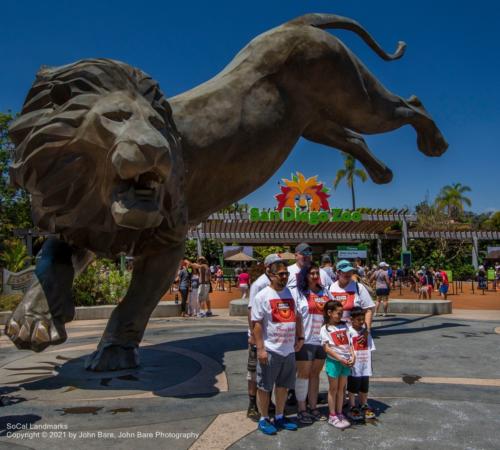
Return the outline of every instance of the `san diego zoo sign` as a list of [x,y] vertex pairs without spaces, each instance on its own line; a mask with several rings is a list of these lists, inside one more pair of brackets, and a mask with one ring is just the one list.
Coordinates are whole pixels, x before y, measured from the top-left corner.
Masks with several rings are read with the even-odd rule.
[[292,174],[291,180],[283,178],[281,186],[281,192],[274,197],[277,201],[277,206],[275,210],[270,210],[255,208],[250,208],[249,213],[249,220],[252,222],[305,222],[311,225],[315,225],[326,222],[360,222],[362,219],[362,213],[356,210],[352,211],[339,208],[331,208],[328,199],[330,196],[328,188],[314,176],[306,179],[302,173],[296,171],[296,175]]

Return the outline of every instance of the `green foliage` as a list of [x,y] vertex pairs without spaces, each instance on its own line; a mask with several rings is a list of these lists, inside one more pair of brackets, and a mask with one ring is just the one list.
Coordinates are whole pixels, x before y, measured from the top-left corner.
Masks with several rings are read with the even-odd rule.
[[497,211],[494,213],[486,220],[481,224],[481,228],[485,230],[493,230],[500,231],[500,211]]
[[289,247],[279,246],[255,246],[254,249],[254,258],[258,259],[263,261],[268,254],[279,253],[283,253],[289,251]]
[[459,219],[464,211],[464,204],[470,207],[471,205],[471,200],[463,194],[471,191],[471,188],[460,183],[455,183],[453,184],[444,186],[441,190],[435,201],[437,208],[441,211],[446,211],[449,218]]
[[222,208],[219,212],[223,213],[240,212],[244,212],[248,211],[249,207],[250,206],[246,203],[239,203],[237,202],[232,204],[225,208]]
[[73,286],[73,295],[76,306],[90,306],[110,304],[117,304],[124,296],[128,288],[131,277],[131,272],[124,272],[122,275],[113,261],[105,259],[98,259],[89,265],[86,270],[75,279]]
[[15,309],[21,301],[24,295],[20,294],[0,294],[0,311],[14,311]]
[[352,200],[352,210],[356,209],[355,202],[355,194],[354,187],[355,177],[359,178],[363,182],[367,181],[368,177],[364,169],[356,169],[356,159],[352,156],[344,153],[344,168],[340,169],[337,171],[335,180],[333,182],[334,189],[336,189],[342,180],[345,178],[347,185],[351,190]]
[[17,272],[22,271],[28,264],[29,266],[30,258],[28,255],[27,250],[25,246],[21,240],[17,239],[12,239],[4,242],[4,249],[2,253],[0,253],[0,266],[4,267],[8,270],[12,272]]
[[8,171],[12,156],[13,145],[8,136],[8,127],[14,117],[10,114],[0,113],[0,241],[7,239],[12,235],[12,230],[16,228],[33,228],[31,213],[30,198],[26,191],[10,186],[9,181]]

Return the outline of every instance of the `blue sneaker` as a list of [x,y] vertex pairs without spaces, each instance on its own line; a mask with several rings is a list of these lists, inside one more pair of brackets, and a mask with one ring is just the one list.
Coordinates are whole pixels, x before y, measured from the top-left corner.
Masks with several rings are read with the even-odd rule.
[[258,429],[262,431],[265,434],[270,435],[274,435],[278,432],[277,431],[276,427],[267,419],[260,419],[258,425]]
[[294,431],[298,429],[298,428],[297,424],[289,420],[285,417],[282,417],[282,418],[274,420],[274,426],[278,429],[283,429],[291,431]]

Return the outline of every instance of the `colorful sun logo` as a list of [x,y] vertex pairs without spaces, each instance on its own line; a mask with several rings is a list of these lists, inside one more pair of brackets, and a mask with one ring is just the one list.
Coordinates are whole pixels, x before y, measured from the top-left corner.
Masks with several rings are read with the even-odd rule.
[[317,176],[306,179],[302,173],[296,171],[296,175],[292,175],[292,180],[282,179],[284,185],[281,186],[281,193],[274,196],[278,202],[277,210],[280,211],[285,207],[296,208],[306,211],[311,211],[330,210],[328,199],[329,195],[329,191],[322,183],[317,181]]

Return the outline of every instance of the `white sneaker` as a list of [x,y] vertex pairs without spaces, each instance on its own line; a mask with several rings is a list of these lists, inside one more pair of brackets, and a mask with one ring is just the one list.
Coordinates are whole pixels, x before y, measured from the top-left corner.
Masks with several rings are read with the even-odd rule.
[[344,429],[351,426],[351,424],[347,418],[342,414],[341,414],[337,416],[340,420],[341,424],[341,428]]
[[329,417],[328,423],[333,426],[340,429],[343,429],[344,427],[341,420],[338,415],[332,416],[331,414]]

